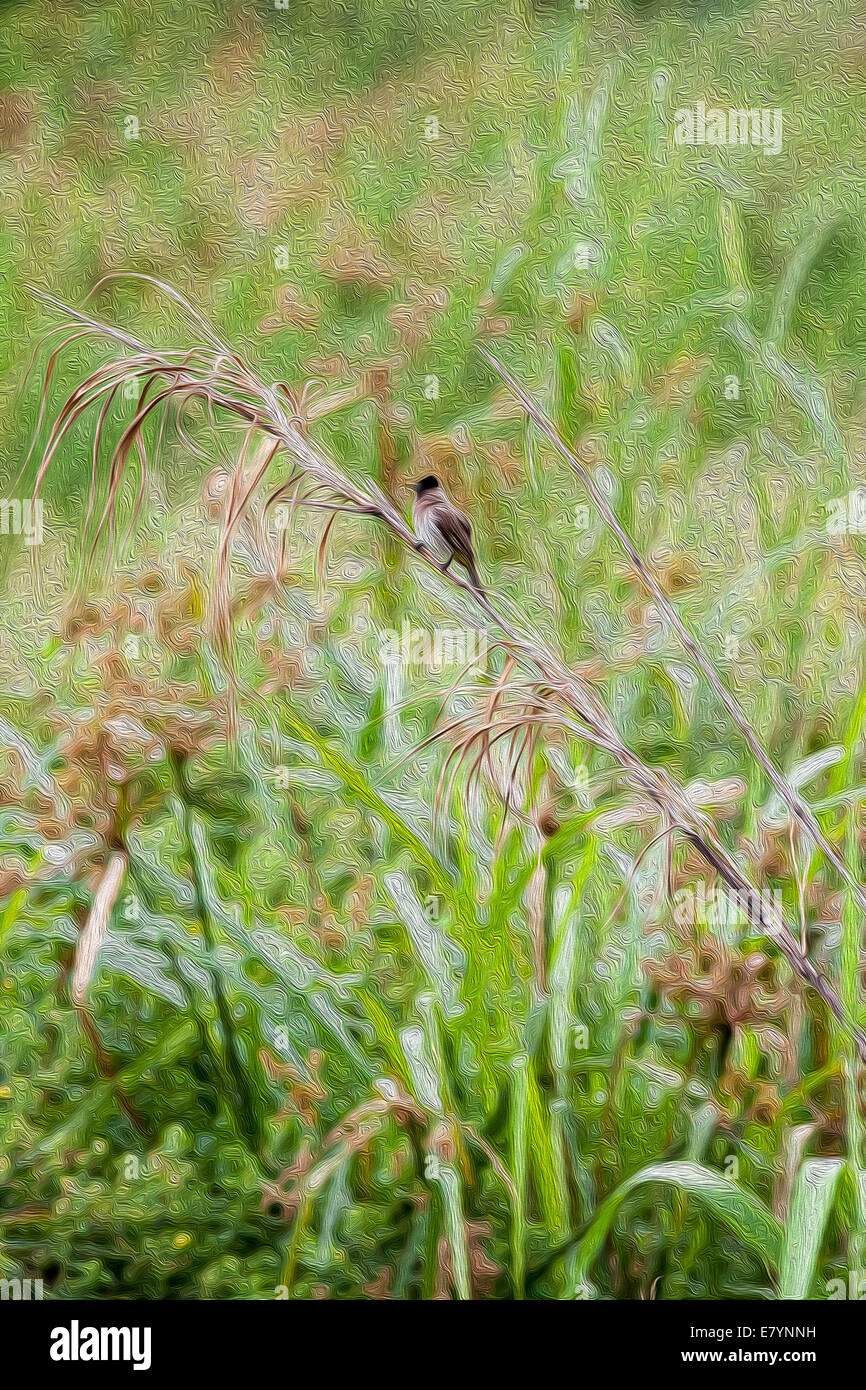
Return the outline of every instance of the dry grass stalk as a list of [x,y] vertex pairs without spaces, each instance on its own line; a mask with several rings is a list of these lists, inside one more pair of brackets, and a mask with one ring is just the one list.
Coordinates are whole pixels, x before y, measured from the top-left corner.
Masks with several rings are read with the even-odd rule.
[[[110,404],[125,381],[134,378],[144,383],[138,411],[122,433],[110,460],[108,499],[90,555],[106,525],[113,536],[112,519],[123,474],[134,446],[141,462],[140,498],[147,472],[142,430],[149,416],[162,407],[163,427],[170,405],[180,414],[193,399],[202,402],[211,414],[218,409],[242,422],[245,433],[226,511],[215,584],[216,630],[227,641],[230,625],[228,568],[231,536],[278,453],[284,449],[293,464],[289,475],[270,496],[266,506],[289,494],[293,505],[328,512],[328,535],[338,513],[375,519],[483,613],[491,627],[485,631],[526,679],[495,693],[481,726],[459,719],[437,731],[433,739],[459,733],[450,756],[460,768],[474,749],[473,772],[490,760],[491,749],[507,738],[513,751],[510,787],[520,759],[531,754],[540,730],[554,725],[615,757],[629,784],[655,806],[665,830],[678,830],[742,903],[755,927],[774,941],[799,976],[815,989],[843,1026],[854,1032],[862,1059],[866,1062],[866,1037],[854,1024],[832,984],[809,962],[795,934],[773,906],[767,904],[723,846],[713,824],[664,773],[647,765],[625,744],[598,695],[518,616],[509,618],[489,595],[483,595],[427,554],[390,500],[369,477],[359,482],[345,474],[306,434],[299,403],[285,387],[262,383],[175,291],[162,286],[207,340],[190,349],[154,350],[129,335],[43,295],[39,296],[64,311],[72,321],[59,331],[70,334],[50,358],[44,393],[61,347],[83,334],[112,339],[125,351],[95,372],[70,395],[52,429],[37,477],[36,493],[66,431],[84,411],[102,401],[94,444],[94,481],[103,426]],[[524,391],[485,354],[584,481],[646,582],[737,721],[786,802],[848,881],[854,881],[807,809],[767,759],[733,701],[686,630],[582,465],[570,453]],[[254,431],[261,431],[270,443],[259,455],[251,479],[246,472],[246,457]],[[858,899],[866,908],[866,899],[855,883]]]
[[127,856],[119,851],[112,854],[98,885],[87,921],[79,937],[76,949],[72,986],[72,1001],[78,1006],[86,1006],[89,987],[94,974],[99,951],[106,933],[113,908],[119,894],[127,864]]
[[751,751],[794,816],[802,825],[852,891],[861,909],[866,913],[866,894],[844,861],[824,834],[814,814],[771,760],[751,728],[737,701],[721,681],[715,669],[685,625],[582,462],[565,444],[551,423],[526,391],[488,351],[479,347],[480,352],[514,392],[531,418],[544,433],[563,458],[577,472],[605,520],[626,551],[640,578],[650,591],[692,658],[707,678],[746,740]]

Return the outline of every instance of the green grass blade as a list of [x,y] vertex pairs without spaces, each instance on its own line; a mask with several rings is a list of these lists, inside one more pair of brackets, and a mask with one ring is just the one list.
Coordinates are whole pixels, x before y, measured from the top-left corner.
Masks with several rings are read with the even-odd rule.
[[806,1300],[815,1270],[827,1222],[844,1165],[841,1159],[811,1159],[805,1161],[797,1173],[782,1245],[778,1288],[780,1300]]
[[588,1284],[590,1269],[601,1250],[618,1212],[627,1197],[641,1186],[656,1183],[669,1187],[676,1193],[692,1196],[743,1242],[771,1273],[777,1265],[783,1237],[782,1228],[762,1202],[736,1183],[714,1171],[696,1163],[674,1162],[650,1165],[630,1177],[602,1203],[579,1245],[575,1271],[575,1286]]

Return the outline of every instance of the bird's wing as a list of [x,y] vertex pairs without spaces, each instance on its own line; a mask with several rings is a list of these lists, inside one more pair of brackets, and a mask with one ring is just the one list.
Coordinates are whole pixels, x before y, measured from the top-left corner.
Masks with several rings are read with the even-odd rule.
[[457,554],[467,554],[471,556],[473,552],[472,537],[472,529],[468,518],[452,506],[437,508],[436,521],[443,537]]

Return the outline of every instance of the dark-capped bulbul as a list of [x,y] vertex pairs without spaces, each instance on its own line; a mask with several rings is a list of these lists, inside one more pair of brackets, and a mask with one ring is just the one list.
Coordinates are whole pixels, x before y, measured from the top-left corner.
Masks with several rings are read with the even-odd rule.
[[472,584],[483,596],[484,590],[478,575],[472,539],[472,529],[469,520],[450,500],[435,476],[429,475],[411,485],[416,495],[413,507],[413,524],[416,535],[422,544],[446,569],[455,558],[468,572]]

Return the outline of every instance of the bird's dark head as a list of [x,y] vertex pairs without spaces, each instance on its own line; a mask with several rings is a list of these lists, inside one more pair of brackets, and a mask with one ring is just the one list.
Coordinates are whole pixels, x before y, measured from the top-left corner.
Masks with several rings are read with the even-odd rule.
[[439,486],[438,480],[434,475],[429,475],[417,482],[410,485],[418,497],[419,496]]

